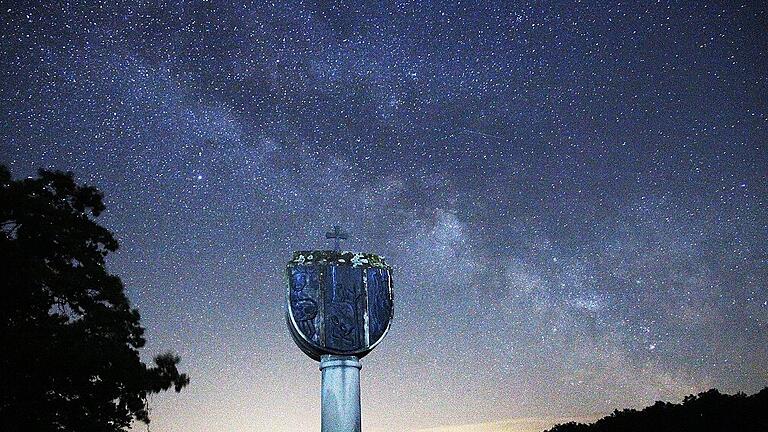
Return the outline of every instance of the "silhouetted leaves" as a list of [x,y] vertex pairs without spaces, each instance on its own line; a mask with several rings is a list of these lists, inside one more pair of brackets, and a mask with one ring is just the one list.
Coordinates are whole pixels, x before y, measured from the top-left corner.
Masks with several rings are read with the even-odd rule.
[[178,392],[190,382],[177,368],[180,358],[170,353],[155,356],[155,367],[149,367],[140,360],[138,349],[145,345],[139,312],[130,306],[119,278],[107,272],[103,262],[108,253],[117,250],[118,244],[110,231],[93,221],[104,209],[101,193],[95,188],[76,185],[72,174],[39,170],[39,177],[13,181],[6,167],[0,166],[0,339],[3,349],[0,359],[0,431],[123,431],[135,419],[148,422],[146,399],[148,395],[173,388]]
[[639,411],[632,409],[616,410],[609,416],[603,418],[592,424],[587,425],[572,422],[556,426],[547,432],[643,432],[647,431],[668,432],[728,432],[732,431],[749,432],[768,432],[768,386],[757,394],[750,396],[740,393],[733,395],[720,394],[715,388],[699,394],[687,396],[681,404],[658,402]]

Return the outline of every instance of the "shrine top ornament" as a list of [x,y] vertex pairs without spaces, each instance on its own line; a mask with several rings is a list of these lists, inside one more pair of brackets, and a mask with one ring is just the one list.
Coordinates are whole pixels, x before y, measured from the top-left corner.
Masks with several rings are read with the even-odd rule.
[[390,266],[385,263],[384,258],[374,254],[324,250],[320,251],[296,251],[285,269],[288,280],[287,313],[286,318],[292,337],[301,350],[310,357],[319,361],[322,355],[327,354],[362,357],[371,351],[384,337],[389,329],[393,315],[393,295]]

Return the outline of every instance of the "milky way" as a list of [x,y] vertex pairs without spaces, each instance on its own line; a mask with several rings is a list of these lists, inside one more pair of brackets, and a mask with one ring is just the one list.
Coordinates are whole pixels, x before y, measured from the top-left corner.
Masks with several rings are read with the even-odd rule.
[[768,248],[767,179],[768,13],[758,2],[553,3],[549,2],[284,2],[247,4],[87,1],[1,6],[0,159],[16,177],[31,175],[40,167],[74,171],[78,179],[105,191],[108,211],[99,219],[120,238],[121,248],[108,265],[122,280],[147,329],[146,360],[165,349],[178,352],[193,383],[180,394],[164,394],[151,400],[154,431],[277,431],[317,429],[319,422],[319,370],[291,341],[284,320],[284,266],[294,250],[329,247],[322,234],[337,223],[353,234],[344,248],[383,254],[394,267],[396,316],[387,339],[363,361],[363,421],[366,429],[401,430],[517,419],[599,415],[709,389],[753,392],[768,384]]

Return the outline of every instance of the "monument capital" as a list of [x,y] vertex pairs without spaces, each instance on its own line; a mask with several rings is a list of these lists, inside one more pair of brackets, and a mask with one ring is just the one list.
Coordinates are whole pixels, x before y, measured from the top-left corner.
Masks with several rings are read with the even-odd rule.
[[295,251],[285,270],[288,281],[287,311],[286,316],[292,337],[301,350],[316,361],[326,354],[362,357],[371,351],[385,336],[389,328],[393,314],[393,294],[391,278],[391,268],[382,257],[376,254],[329,250]]

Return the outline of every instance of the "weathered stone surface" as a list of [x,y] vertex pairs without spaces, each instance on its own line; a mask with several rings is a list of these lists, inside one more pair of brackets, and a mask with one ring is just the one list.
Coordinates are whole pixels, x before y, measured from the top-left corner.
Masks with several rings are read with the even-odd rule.
[[319,360],[321,355],[327,354],[364,356],[384,337],[390,325],[393,314],[393,298],[391,278],[391,269],[379,255],[332,251],[295,252],[286,269],[288,279],[287,320],[292,335],[298,346],[310,357]]

